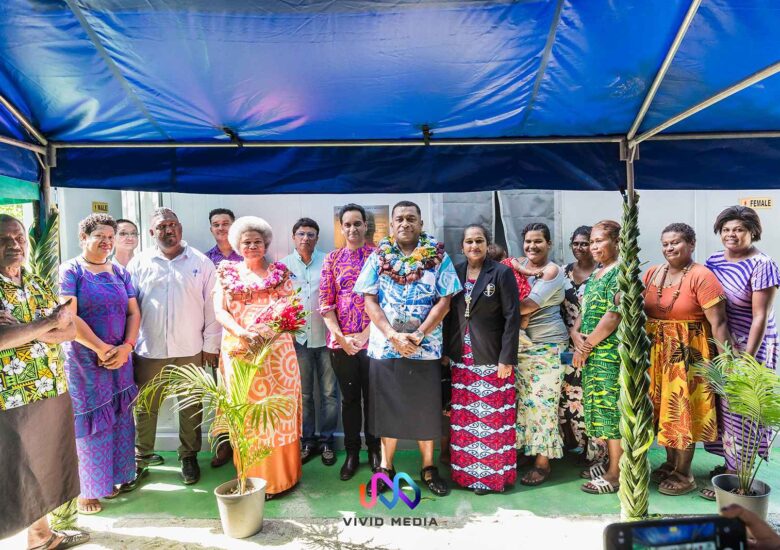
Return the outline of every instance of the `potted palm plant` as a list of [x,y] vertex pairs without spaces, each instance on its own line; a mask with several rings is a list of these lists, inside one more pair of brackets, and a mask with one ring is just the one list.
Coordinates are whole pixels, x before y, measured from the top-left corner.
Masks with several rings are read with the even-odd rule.
[[766,459],[759,454],[762,431],[773,430],[772,444],[780,426],[780,379],[774,371],[768,369],[748,353],[736,353],[727,345],[723,345],[724,352],[713,359],[701,362],[696,367],[699,374],[708,382],[714,393],[727,402],[730,412],[740,415],[743,446],[734,441],[723,443],[734,445],[734,454],[737,458],[737,474],[721,474],[713,477],[712,482],[715,489],[717,503],[719,508],[735,503],[751,510],[766,520],[770,489],[769,485],[756,478],[759,468]]
[[266,481],[260,478],[249,477],[247,472],[270,455],[271,448],[259,442],[256,434],[269,435],[281,417],[291,415],[294,404],[290,397],[269,395],[256,402],[249,395],[255,377],[264,366],[275,342],[282,334],[298,332],[303,325],[305,313],[297,298],[268,311],[262,319],[257,319],[258,333],[256,339],[231,358],[231,374],[227,382],[220,372],[216,380],[200,366],[194,364],[165,369],[139,392],[138,405],[142,410],[149,410],[153,399],[176,398],[174,408],[175,412],[199,403],[203,404],[204,424],[211,422],[209,440],[213,449],[227,438],[233,448],[237,478],[215,487],[215,492],[224,533],[235,538],[245,538],[253,535],[262,529]]

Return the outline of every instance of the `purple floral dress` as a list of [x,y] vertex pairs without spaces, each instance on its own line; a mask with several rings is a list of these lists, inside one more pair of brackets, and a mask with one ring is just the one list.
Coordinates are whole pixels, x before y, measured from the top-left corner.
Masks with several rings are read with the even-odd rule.
[[[82,498],[103,498],[112,493],[115,485],[130,481],[134,476],[134,445],[135,431],[131,404],[137,393],[131,358],[120,369],[110,370],[98,365],[97,353],[72,340],[61,345],[65,358],[64,364],[75,416],[75,429]],[[77,314],[101,340],[111,345],[120,345],[124,339],[128,300],[136,296],[129,274],[122,268],[114,265],[111,272],[91,273],[76,258],[60,266],[60,294],[77,298]]]

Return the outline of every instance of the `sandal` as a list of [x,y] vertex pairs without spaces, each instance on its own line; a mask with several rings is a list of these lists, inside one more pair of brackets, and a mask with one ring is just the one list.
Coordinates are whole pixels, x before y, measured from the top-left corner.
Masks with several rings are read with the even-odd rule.
[[437,496],[445,496],[449,494],[450,490],[449,486],[445,480],[439,476],[438,468],[434,466],[427,466],[422,469],[420,473],[420,478],[423,483],[426,484],[430,491]]
[[[546,481],[551,473],[551,469],[544,469],[536,467],[533,467],[521,478],[520,483],[526,486],[536,486],[540,485]],[[538,476],[536,479],[532,479],[530,476],[534,474]]]
[[696,490],[697,485],[693,476],[687,477],[675,470],[665,479],[659,484],[659,493],[670,496],[679,496],[684,495]]
[[590,494],[613,494],[619,492],[619,483],[613,484],[602,477],[598,477],[586,483],[581,486],[581,490]]
[[117,498],[122,492],[121,487],[122,486],[115,486],[113,492],[108,495],[104,496],[103,499],[109,500]]
[[712,486],[707,486],[700,490],[699,495],[702,498],[709,501],[716,501],[716,497],[714,489]]
[[650,479],[653,483],[659,484],[666,479],[672,475],[675,471],[674,466],[668,462],[664,462],[657,468],[651,472]]
[[77,509],[79,514],[86,515],[91,515],[100,513],[102,511],[102,507],[99,502],[87,505],[92,509],[85,508],[81,503],[77,503]]
[[592,480],[601,477],[607,470],[607,463],[601,462],[593,464],[588,468],[584,470],[579,474],[582,479],[587,479]]
[[49,546],[59,537],[63,537],[58,545],[54,548],[63,550],[83,544],[90,540],[90,536],[88,533],[81,531],[73,531],[71,535],[65,532],[52,529],[52,534],[48,540],[42,544],[30,548],[27,550],[47,550],[53,547]]

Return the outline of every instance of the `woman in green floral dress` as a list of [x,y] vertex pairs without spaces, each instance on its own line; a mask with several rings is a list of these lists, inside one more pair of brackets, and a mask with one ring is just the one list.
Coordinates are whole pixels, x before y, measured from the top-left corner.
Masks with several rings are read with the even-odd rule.
[[606,220],[593,225],[590,241],[593,258],[603,266],[587,282],[579,320],[573,332],[572,339],[576,349],[573,362],[576,367],[583,367],[583,398],[587,437],[607,440],[608,460],[607,464],[597,464],[584,471],[582,476],[591,480],[582,486],[583,491],[594,494],[616,493],[619,486],[619,460],[622,453],[619,429],[620,413],[618,408],[620,360],[618,354],[617,328],[620,322],[618,287],[618,251],[620,226],[617,222]]

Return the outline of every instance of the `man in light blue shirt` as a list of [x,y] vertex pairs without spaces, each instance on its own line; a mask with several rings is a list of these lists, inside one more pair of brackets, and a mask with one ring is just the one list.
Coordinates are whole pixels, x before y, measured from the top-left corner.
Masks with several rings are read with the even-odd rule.
[[[323,463],[328,466],[335,464],[334,435],[338,421],[339,402],[336,376],[331,366],[329,352],[326,343],[327,330],[319,309],[319,286],[322,267],[326,254],[316,248],[320,229],[317,222],[309,218],[301,218],[294,224],[292,232],[296,251],[281,260],[294,275],[293,282],[306,311],[310,312],[305,328],[296,338],[295,346],[301,377],[303,416],[301,458],[304,464],[320,452]],[[314,390],[316,376],[319,389],[319,412],[315,411]],[[319,421],[319,439],[315,434],[318,417]]]

